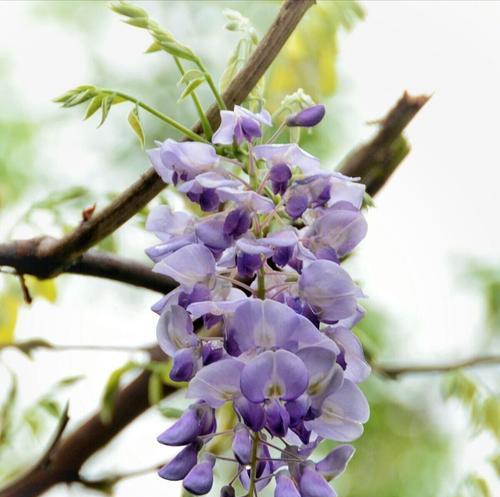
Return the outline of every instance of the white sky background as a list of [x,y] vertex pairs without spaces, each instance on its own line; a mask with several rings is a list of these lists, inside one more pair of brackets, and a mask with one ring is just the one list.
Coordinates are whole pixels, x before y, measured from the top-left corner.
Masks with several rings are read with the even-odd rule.
[[[377,208],[368,212],[369,233],[352,268],[353,276],[363,281],[365,290],[374,302],[389,310],[395,320],[397,340],[406,345],[395,360],[420,362],[453,359],[473,355],[481,346],[482,307],[477,294],[458,280],[465,256],[500,263],[499,200],[498,196],[499,166],[500,65],[498,55],[500,43],[500,2],[364,2],[367,19],[341,39],[339,66],[341,77],[338,99],[352,107],[350,148],[373,131],[362,123],[384,115],[406,88],[411,93],[433,93],[432,99],[410,125],[406,134],[414,149],[376,200]],[[141,344],[154,341],[155,317],[147,310],[155,295],[132,289],[119,289],[111,283],[66,277],[60,302],[55,307],[40,301],[22,314],[17,336],[22,339],[38,335],[56,343]],[[0,53],[11,53],[15,62],[13,75],[17,89],[25,92],[25,105],[34,116],[56,111],[47,100],[68,88],[88,81],[89,70],[79,38],[53,24],[35,23],[22,3],[1,3],[0,8]],[[4,354],[10,366],[20,373],[25,402],[41,394],[62,375],[87,374],[87,379],[71,392],[71,410],[74,414],[94,411],[101,392],[103,378],[126,360],[123,354],[71,353],[66,354],[40,353],[32,364],[13,351]],[[94,174],[99,168],[98,150],[89,147],[90,140],[120,140],[107,136],[106,126],[97,132],[79,121],[80,110],[74,110],[74,122],[61,136],[48,138],[42,154],[53,160],[48,167],[57,167],[58,183],[88,181],[102,188]],[[155,436],[164,428],[162,419],[151,413],[113,444],[113,452],[98,463],[103,468],[122,471],[144,467],[168,457],[169,451],[155,443]],[[131,47],[128,65],[140,60],[143,41],[134,31],[114,21],[101,49],[111,54],[119,46]],[[128,481],[117,488],[117,497],[169,494],[169,484],[152,475]],[[487,471],[482,461],[492,442],[485,440],[471,444],[461,457],[464,467]],[[52,497],[68,495],[65,488],[50,491]],[[86,495],[86,491],[74,487],[70,495]],[[465,427],[463,419],[457,419],[457,431]],[[71,157],[71,168],[61,166]]]

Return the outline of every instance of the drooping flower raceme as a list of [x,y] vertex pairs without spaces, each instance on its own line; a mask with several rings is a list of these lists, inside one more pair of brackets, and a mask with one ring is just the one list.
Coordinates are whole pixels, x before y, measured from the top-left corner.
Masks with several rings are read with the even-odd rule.
[[[182,480],[186,490],[195,495],[207,494],[213,486],[213,470],[219,455],[211,452],[209,442],[217,436],[231,436],[236,476],[221,489],[221,496],[235,496],[232,484],[239,478],[248,495],[253,497],[274,480],[276,497],[330,497],[336,494],[328,482],[342,473],[355,450],[349,445],[338,445],[323,459],[315,462],[312,453],[324,439],[348,443],[361,435],[369,414],[367,401],[357,385],[371,373],[360,344],[351,329],[364,315],[358,300],[365,296],[340,263],[365,236],[367,227],[361,209],[365,187],[354,179],[321,170],[320,161],[294,144],[262,143],[263,125],[271,126],[270,116],[265,110],[257,114],[240,106],[233,111],[222,111],[220,127],[212,138],[220,153],[212,145],[188,142],[178,143],[170,139],[148,153],[160,177],[201,207],[206,214],[200,218],[162,205],[152,210],[146,227],[159,238],[159,243],[146,251],[155,263],[154,270],[175,280],[179,286],[152,307],[160,315],[156,332],[160,346],[172,359],[171,380],[188,382],[187,397],[193,401],[177,422],[158,437],[159,443],[182,448],[158,473],[168,480]],[[313,126],[323,118],[324,106],[317,106],[289,118],[288,126]],[[229,403],[236,421],[232,429],[217,432],[217,411]],[[231,157],[224,157],[226,144]]]

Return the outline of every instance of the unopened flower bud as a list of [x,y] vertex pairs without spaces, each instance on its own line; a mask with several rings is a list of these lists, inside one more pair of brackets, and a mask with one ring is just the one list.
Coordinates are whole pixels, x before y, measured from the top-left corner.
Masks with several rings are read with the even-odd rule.
[[305,109],[291,116],[287,120],[287,126],[292,127],[312,127],[318,124],[323,118],[325,114],[325,106],[321,104],[318,104]]

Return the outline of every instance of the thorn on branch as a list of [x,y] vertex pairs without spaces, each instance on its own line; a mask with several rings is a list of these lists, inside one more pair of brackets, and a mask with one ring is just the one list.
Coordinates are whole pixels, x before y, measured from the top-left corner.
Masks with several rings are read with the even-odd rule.
[[96,209],[96,203],[93,204],[83,209],[82,214],[82,222],[86,222],[90,220]]
[[31,305],[33,301],[33,299],[31,295],[25,279],[24,274],[20,273],[17,273],[21,288],[24,300],[26,304]]

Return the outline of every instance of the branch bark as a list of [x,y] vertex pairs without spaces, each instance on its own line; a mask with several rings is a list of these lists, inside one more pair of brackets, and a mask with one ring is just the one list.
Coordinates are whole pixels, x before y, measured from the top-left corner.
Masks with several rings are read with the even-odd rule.
[[409,145],[404,140],[402,134],[406,127],[431,97],[425,95],[411,96],[406,91],[396,104],[383,119],[378,122],[380,128],[370,141],[351,152],[344,160],[339,171],[348,176],[361,177],[361,182],[366,185],[368,193],[373,196],[379,191],[405,157],[410,151]]
[[[7,487],[0,491],[0,497],[34,497],[40,495],[53,486],[59,483],[72,483],[81,481],[80,470],[89,457],[102,448],[128,425],[149,407],[148,391],[149,373],[143,372],[119,393],[116,401],[113,420],[108,424],[103,423],[99,414],[95,414],[75,431],[60,441],[51,454],[50,463],[42,466],[38,465]],[[157,346],[151,349],[151,360],[165,360],[165,356]],[[170,386],[164,386],[164,396],[174,393],[175,388]]]

